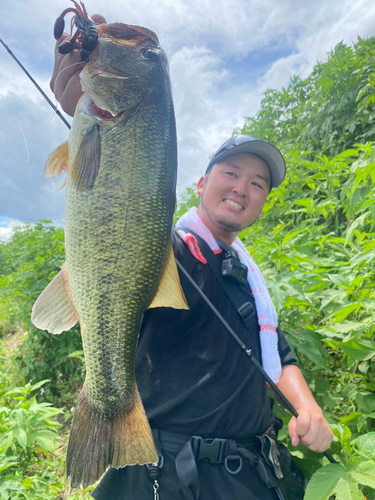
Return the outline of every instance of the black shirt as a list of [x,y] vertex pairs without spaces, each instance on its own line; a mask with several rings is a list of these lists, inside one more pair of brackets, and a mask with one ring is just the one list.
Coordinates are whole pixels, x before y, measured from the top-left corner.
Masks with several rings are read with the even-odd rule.
[[[180,273],[180,279],[190,310],[186,311],[165,308],[151,309],[145,312],[136,357],[136,377],[141,395],[151,426],[180,434],[239,439],[264,432],[275,420],[264,379],[186,279]],[[202,264],[190,252],[187,246],[178,235],[173,234],[173,246],[176,257],[252,352],[257,359],[261,361],[258,317],[254,316],[251,331],[246,329],[238,313],[207,264]],[[282,330],[278,330],[281,365],[296,364]],[[249,285],[239,285],[247,300],[255,304]]]

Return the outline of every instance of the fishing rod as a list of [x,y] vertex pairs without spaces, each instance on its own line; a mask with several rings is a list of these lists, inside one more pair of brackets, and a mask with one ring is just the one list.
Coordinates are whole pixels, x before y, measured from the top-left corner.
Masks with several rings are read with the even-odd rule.
[[[178,260],[177,258],[175,262],[185,276],[216,316],[221,322],[248,358],[259,371],[268,383],[285,407],[294,417],[298,418],[298,413],[294,407],[282,392],[264,370],[262,366],[254,356],[250,348],[247,347],[230,326],[212,303],[196,283]],[[8,52],[15,60],[41,93],[43,96],[70,130],[70,125],[52,102],[22,65],[2,39],[0,37],[0,41],[4,46]],[[322,452],[331,463],[338,463],[328,451]]]
[[62,119],[66,126],[70,129],[71,127],[69,123],[64,117],[58,109],[48,97],[40,87],[17,58],[10,49],[0,37],[0,41],[7,51],[29,78],[42,95],[54,110],[57,115]]
[[[240,347],[244,353],[268,383],[276,395],[278,397],[285,407],[294,417],[298,418],[298,413],[294,407],[265,371],[260,363],[254,356],[250,348],[248,348],[227,322],[207,296],[200,288],[190,275],[185,269],[180,262],[176,258],[176,264],[200,296],[206,303]],[[338,463],[328,451],[322,452],[331,463]]]

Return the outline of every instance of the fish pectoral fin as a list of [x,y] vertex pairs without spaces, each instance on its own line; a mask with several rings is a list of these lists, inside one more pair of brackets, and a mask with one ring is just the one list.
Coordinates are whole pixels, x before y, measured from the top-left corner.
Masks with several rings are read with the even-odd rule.
[[83,135],[82,140],[75,157],[70,172],[71,180],[77,191],[84,192],[92,189],[99,171],[101,154],[101,148],[100,127],[96,122],[86,130]]
[[61,144],[49,155],[45,166],[44,173],[47,178],[52,178],[60,175],[63,170],[67,171],[68,165],[68,141],[66,141]]
[[41,294],[33,306],[31,318],[33,324],[39,329],[48,331],[54,334],[59,334],[63,331],[69,330],[80,320],[71,298],[71,292],[66,269],[64,264],[61,270],[49,284]]
[[172,246],[171,248],[165,271],[156,294],[149,308],[165,307],[169,307],[177,309],[183,309],[188,310],[189,308],[183,291],[181,285],[174,254]]

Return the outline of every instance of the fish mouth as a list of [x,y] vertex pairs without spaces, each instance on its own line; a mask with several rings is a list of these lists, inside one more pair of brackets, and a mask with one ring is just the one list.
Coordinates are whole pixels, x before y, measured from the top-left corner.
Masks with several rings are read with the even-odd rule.
[[98,106],[97,106],[93,100],[91,100],[91,102],[87,109],[88,113],[93,116],[101,120],[108,121],[115,121],[119,119],[125,112],[126,111],[121,111],[121,112],[115,115],[114,115],[109,111]]
[[[90,99],[90,102],[86,108],[86,112],[98,120],[107,121],[116,121],[125,113],[130,110],[124,109],[118,112],[118,109],[112,109],[95,91],[90,82],[89,78],[87,82],[85,78],[81,78],[81,84],[83,92],[87,94]],[[89,62],[88,64],[90,73],[102,78],[120,80],[128,80],[132,76],[127,74],[113,71],[114,70],[109,71],[104,69]]]
[[131,76],[126,74],[113,71],[110,72],[99,67],[91,64],[90,67],[90,71],[93,73],[102,77],[110,78],[123,79],[127,79]]

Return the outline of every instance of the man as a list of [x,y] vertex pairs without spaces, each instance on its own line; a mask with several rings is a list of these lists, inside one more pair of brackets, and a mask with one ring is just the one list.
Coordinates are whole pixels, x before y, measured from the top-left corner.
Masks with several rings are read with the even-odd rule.
[[[144,499],[160,493],[160,500],[201,499],[260,500],[303,498],[303,488],[284,466],[285,483],[275,481],[279,471],[277,458],[270,464],[262,455],[263,447],[274,443],[263,435],[275,438],[280,424],[274,415],[264,379],[246,358],[218,320],[200,298],[183,275],[180,280],[191,310],[185,311],[163,308],[145,311],[136,358],[136,378],[161,457],[158,470],[135,466],[118,470],[110,469],[92,495],[96,500]],[[274,146],[247,136],[233,136],[215,153],[197,187],[201,199],[198,210],[192,210],[181,219],[172,238],[176,257],[263,365],[298,412],[298,418],[291,418],[289,432],[294,446],[301,442],[314,451],[321,452],[328,448],[332,439],[332,433],[292,356],[284,336],[278,327],[277,316],[260,273],[237,238],[239,232],[253,223],[259,217],[270,190],[281,183],[285,175],[285,163],[281,154]],[[200,237],[210,247],[209,251],[221,265],[226,253],[227,246],[231,246],[249,269],[248,279],[236,285],[240,293],[256,312],[245,324],[238,311],[217,279],[205,257]],[[64,110],[72,115],[81,92],[78,74],[82,67],[77,50],[65,56],[57,55],[51,87]],[[98,22],[105,22],[104,17],[92,16]]]

